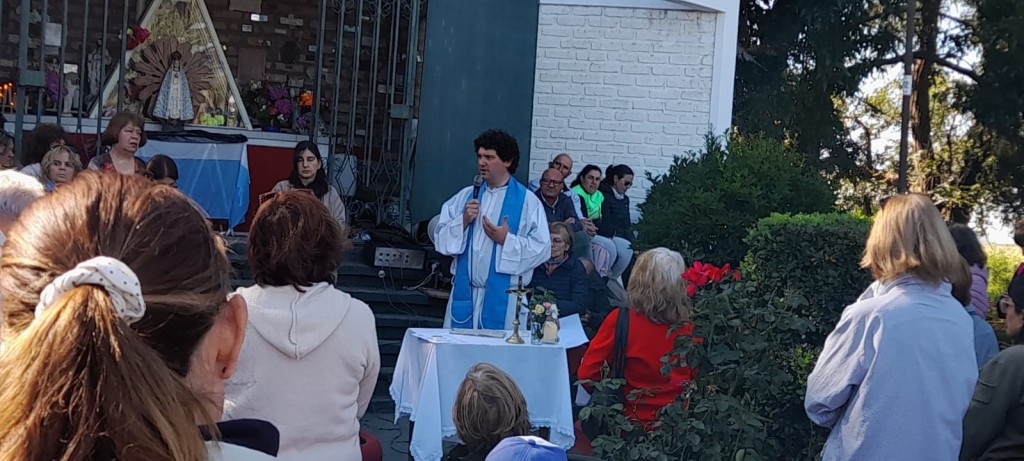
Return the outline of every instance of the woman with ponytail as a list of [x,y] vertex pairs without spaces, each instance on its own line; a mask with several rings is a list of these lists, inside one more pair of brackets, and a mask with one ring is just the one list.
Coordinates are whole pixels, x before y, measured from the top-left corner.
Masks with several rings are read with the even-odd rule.
[[[3,323],[0,369],[0,460],[134,460],[184,461],[269,459],[276,453],[277,431],[268,422],[248,421],[214,424],[221,418],[224,382],[234,373],[247,321],[247,308],[242,297],[228,298],[228,279],[231,269],[223,244],[188,199],[172,187],[155,185],[141,176],[104,175],[85,171],[77,180],[30,205],[9,233],[0,265]],[[245,446],[230,443],[238,436],[253,442]]]
[[621,164],[611,165],[606,169],[605,179],[600,183],[599,189],[605,198],[602,203],[601,219],[595,221],[598,236],[605,238],[613,243],[612,249],[615,255],[615,262],[612,266],[609,275],[613,279],[623,275],[633,258],[633,251],[631,245],[634,238],[631,228],[632,224],[629,198],[626,194],[632,185],[634,174],[629,166]]

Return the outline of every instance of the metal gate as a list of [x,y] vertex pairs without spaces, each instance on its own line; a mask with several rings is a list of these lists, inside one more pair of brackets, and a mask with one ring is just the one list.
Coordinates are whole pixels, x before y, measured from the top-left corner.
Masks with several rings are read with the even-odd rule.
[[[416,142],[419,89],[427,0],[292,0],[297,4],[318,7],[319,17],[309,18],[316,30],[314,43],[301,43],[316,63],[311,82],[290,90],[294,98],[309,90],[313,96],[312,122],[302,134],[313,140],[329,140],[328,172],[336,185],[346,176],[355,176],[356,189],[347,200],[350,217],[378,223],[390,222],[409,227],[410,162]],[[105,91],[93,94],[94,80],[109,83],[117,111],[125,107],[126,78],[115,78],[131,71],[127,53],[134,37],[126,32],[160,1],[180,3],[203,2],[213,16],[229,17],[226,6],[241,0],[0,0],[0,39],[18,33],[16,69],[0,67],[0,111],[13,121],[16,149],[20,153],[25,124],[56,123],[98,137],[104,124]],[[14,62],[6,54],[13,50],[7,40],[0,40],[0,62]],[[272,2],[281,8],[281,24],[290,2]],[[252,22],[267,21],[267,15],[251,14]],[[113,48],[116,58],[109,57],[107,43],[117,43]],[[288,14],[291,26],[303,22]],[[80,78],[88,70],[89,81]],[[69,76],[77,73],[77,85]],[[216,29],[216,34],[235,33]]]

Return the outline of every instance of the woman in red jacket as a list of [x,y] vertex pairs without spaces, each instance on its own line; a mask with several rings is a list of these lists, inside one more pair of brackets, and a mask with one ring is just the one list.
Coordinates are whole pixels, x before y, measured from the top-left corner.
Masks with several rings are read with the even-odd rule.
[[[686,294],[686,286],[680,275],[685,269],[685,261],[679,253],[663,248],[655,248],[640,255],[635,264],[627,293],[629,322],[624,373],[626,382],[624,396],[637,389],[643,389],[652,394],[635,401],[625,401],[624,414],[646,425],[656,420],[657,410],[669,404],[682,392],[684,384],[691,379],[692,371],[688,367],[674,368],[668,377],[661,374],[661,358],[670,352],[676,336],[692,334],[693,324],[687,324],[669,335],[669,329],[673,324],[689,321],[690,301]],[[579,380],[601,380],[603,366],[611,361],[619,309],[610,313],[591,342],[578,371]]]

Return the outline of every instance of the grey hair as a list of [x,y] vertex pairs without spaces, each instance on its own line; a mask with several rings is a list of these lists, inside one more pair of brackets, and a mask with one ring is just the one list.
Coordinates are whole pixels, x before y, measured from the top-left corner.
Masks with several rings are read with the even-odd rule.
[[22,173],[11,170],[0,171],[0,219],[16,220],[27,207],[45,194],[44,187],[38,179]]
[[627,301],[630,307],[658,324],[672,324],[689,319],[691,301],[686,294],[686,283],[681,277],[686,268],[685,260],[680,253],[661,247],[645,251],[638,257],[633,270],[627,292]]

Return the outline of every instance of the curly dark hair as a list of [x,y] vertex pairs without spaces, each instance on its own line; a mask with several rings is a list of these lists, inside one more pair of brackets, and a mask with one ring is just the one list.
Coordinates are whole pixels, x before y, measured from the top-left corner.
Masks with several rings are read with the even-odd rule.
[[259,207],[249,233],[248,260],[255,282],[261,286],[291,286],[298,290],[323,282],[333,283],[347,243],[347,238],[339,224],[331,216],[327,208],[313,195],[303,191],[278,192]]
[[515,138],[510,134],[502,130],[495,129],[491,129],[480,134],[474,141],[474,151],[479,151],[480,148],[494,150],[502,161],[510,161],[509,174],[515,174],[520,158],[520,154],[519,147]]
[[21,152],[19,156],[19,160],[22,166],[26,166],[36,163],[40,163],[45,155],[50,149],[54,143],[65,139],[65,132],[61,126],[54,124],[39,124],[25,136]]

